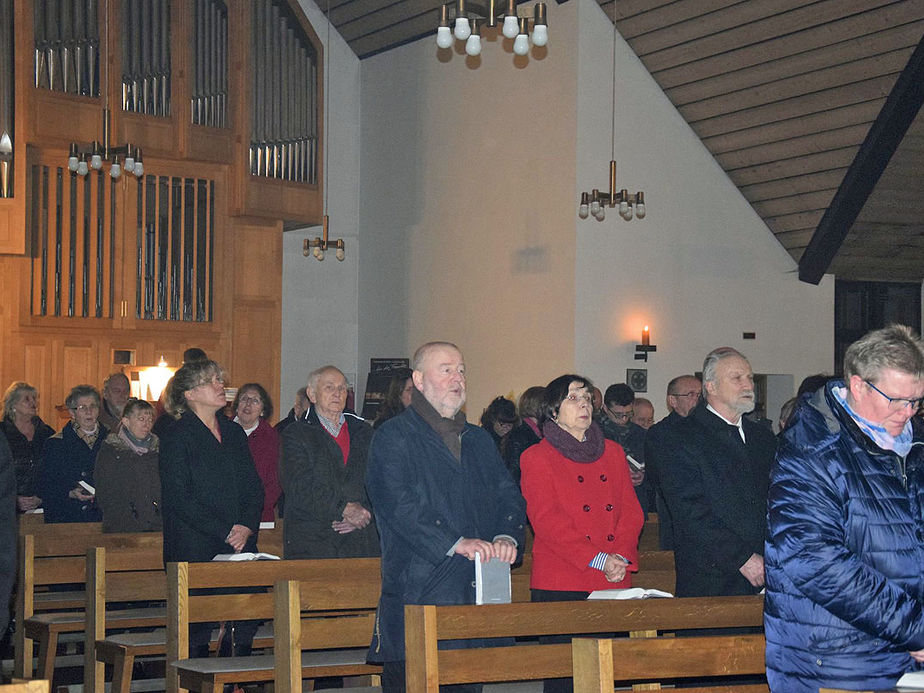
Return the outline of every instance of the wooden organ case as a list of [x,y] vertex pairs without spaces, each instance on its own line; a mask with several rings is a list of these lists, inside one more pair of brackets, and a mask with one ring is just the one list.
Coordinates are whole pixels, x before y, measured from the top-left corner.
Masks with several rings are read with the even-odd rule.
[[257,380],[272,393],[280,391],[282,225],[320,224],[322,212],[322,46],[296,0],[0,0],[0,371],[0,386],[25,379],[41,391],[40,416],[57,428],[54,405],[60,405],[71,386],[85,382],[100,386],[106,375],[122,366],[155,365],[161,356],[177,367],[185,347],[200,346],[228,369],[232,385]]

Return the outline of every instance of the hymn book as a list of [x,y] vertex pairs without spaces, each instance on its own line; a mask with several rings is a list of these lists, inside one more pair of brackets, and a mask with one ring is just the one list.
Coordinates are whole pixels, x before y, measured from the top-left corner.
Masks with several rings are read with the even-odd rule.
[[496,558],[490,559],[486,562],[482,561],[480,552],[475,552],[475,578],[476,596],[475,601],[476,605],[489,604],[504,604],[511,603],[512,591],[511,587],[510,564],[505,561]]

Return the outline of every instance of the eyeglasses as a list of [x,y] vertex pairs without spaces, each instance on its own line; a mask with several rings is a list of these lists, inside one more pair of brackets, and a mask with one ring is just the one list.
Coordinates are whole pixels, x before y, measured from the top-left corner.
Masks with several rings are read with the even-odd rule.
[[219,375],[216,375],[211,378],[200,381],[195,387],[202,387],[210,385],[218,384],[223,386],[225,382],[223,377]]
[[866,384],[881,395],[888,400],[890,410],[895,411],[899,411],[909,407],[915,412],[921,405],[924,398],[903,398],[891,397],[883,392],[871,382],[868,380],[863,380]]
[[680,398],[699,398],[701,395],[701,391],[695,390],[696,391],[691,391],[684,393],[671,393],[670,396]]
[[621,421],[625,421],[632,417],[634,413],[632,409],[624,412],[619,412],[613,411],[610,407],[606,407],[606,408],[610,415],[614,420]]
[[83,404],[77,406],[73,408],[73,411],[78,411],[82,413],[93,411],[99,411],[99,404]]
[[592,396],[589,394],[580,394],[570,393],[564,398],[568,401],[575,403],[581,403],[592,404]]
[[239,403],[245,405],[252,404],[258,406],[262,404],[262,399],[258,397],[244,396],[239,398]]

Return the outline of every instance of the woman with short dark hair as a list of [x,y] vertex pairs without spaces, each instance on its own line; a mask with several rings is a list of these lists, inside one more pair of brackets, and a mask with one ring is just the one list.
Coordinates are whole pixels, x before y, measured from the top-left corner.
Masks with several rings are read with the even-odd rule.
[[151,432],[154,421],[154,407],[142,399],[129,399],[123,409],[119,430],[108,435],[99,452],[94,471],[97,504],[102,512],[102,532],[133,532],[160,531],[162,527],[160,478],[158,469],[159,459],[159,439]]
[[583,599],[593,590],[631,586],[629,573],[637,570],[637,542],[644,520],[630,480],[624,452],[619,445],[606,439],[593,418],[590,380],[581,376],[564,374],[546,386],[542,441],[525,452],[522,457],[522,490],[527,502],[527,512],[535,533],[531,586],[536,600],[550,600],[548,593],[556,593],[553,600]]
[[[530,584],[533,601],[558,601],[583,600],[594,590],[631,587],[630,573],[638,570],[638,539],[644,519],[630,480],[625,454],[618,444],[604,438],[602,431],[592,416],[592,383],[585,377],[568,374],[551,381],[546,387],[542,429],[544,436],[542,441],[526,450],[521,457],[521,488],[527,503],[527,514],[535,534]],[[570,680],[545,681],[545,692],[570,690]]]
[[278,468],[280,445],[279,432],[267,422],[272,416],[274,410],[272,401],[267,391],[258,383],[246,383],[240,387],[232,405],[232,410],[235,414],[234,421],[242,427],[248,438],[248,444],[259,476],[264,486],[264,500],[261,521],[272,522],[276,519],[274,510],[281,494],[281,488],[278,478]]
[[514,403],[510,400],[502,396],[497,396],[483,412],[479,423],[492,437],[499,451],[502,450],[503,442],[506,437],[519,421]]
[[18,512],[26,512],[38,508],[43,500],[38,496],[39,466],[43,448],[47,439],[54,435],[54,430],[37,415],[38,393],[36,388],[25,382],[18,381],[12,383],[4,393],[2,422],[0,420],[0,430],[5,434],[11,450],[16,484],[16,504]]
[[61,431],[47,440],[44,445],[40,486],[44,509],[44,522],[49,523],[82,522],[98,522],[102,518],[95,501],[94,472],[96,457],[109,431],[98,421],[101,398],[99,393],[92,385],[78,385],[71,390],[64,402],[72,418]]
[[412,376],[412,370],[408,368],[399,368],[392,375],[383,401],[377,413],[373,426],[376,430],[384,422],[403,412],[411,403],[411,393],[414,387]]

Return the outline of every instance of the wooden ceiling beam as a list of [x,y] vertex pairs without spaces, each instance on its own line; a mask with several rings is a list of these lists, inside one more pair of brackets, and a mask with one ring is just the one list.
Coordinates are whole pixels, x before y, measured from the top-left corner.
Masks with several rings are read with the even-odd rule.
[[799,263],[799,277],[803,282],[818,284],[832,262],[889,161],[924,103],[924,36],[918,45],[898,79],[883,108],[858,152],[832,202],[826,211]]

